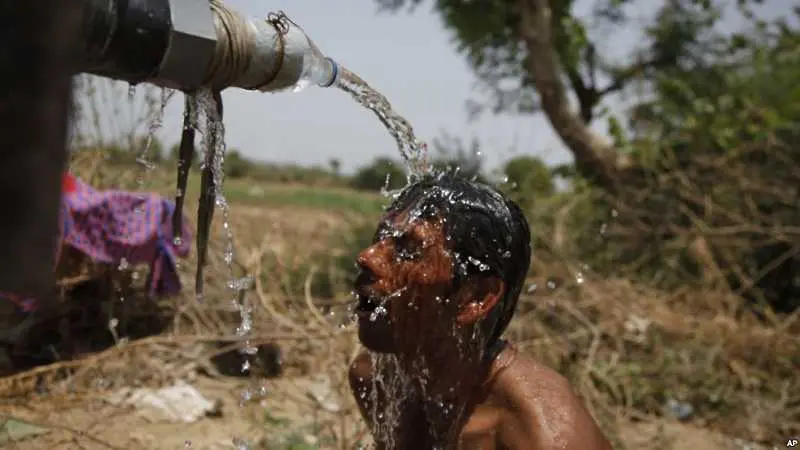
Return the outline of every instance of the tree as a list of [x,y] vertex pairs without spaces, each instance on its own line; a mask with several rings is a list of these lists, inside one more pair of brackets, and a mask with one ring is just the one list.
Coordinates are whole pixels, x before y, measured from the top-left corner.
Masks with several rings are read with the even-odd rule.
[[406,183],[406,174],[400,166],[390,158],[386,157],[377,157],[373,162],[368,165],[358,169],[351,182],[353,187],[359,189],[378,191],[383,188],[392,189],[397,189],[403,187]]
[[[585,20],[573,14],[573,1],[523,0],[501,1],[436,0],[435,5],[462,51],[491,94],[493,110],[523,113],[542,112],[575,157],[576,186],[581,190],[570,224],[579,258],[595,267],[607,267],[666,286],[685,286],[687,282],[702,281],[706,286],[719,287],[784,312],[800,306],[800,260],[797,236],[785,228],[800,221],[796,203],[797,191],[785,187],[800,186],[796,172],[800,94],[796,81],[800,75],[798,23],[785,16],[770,22],[757,18],[751,7],[761,1],[740,0],[733,5],[747,20],[743,29],[724,31],[718,26],[723,10],[710,0],[664,0],[651,23],[644,27],[639,47],[621,65],[602,53],[588,35]],[[635,85],[648,94],[636,97],[628,123],[609,117],[612,143],[589,128],[608,95],[632,90]],[[631,5],[648,5],[642,0],[597,0],[591,20],[621,25],[630,24],[626,10]],[[422,0],[375,0],[390,9],[419,4]],[[572,176],[571,170],[560,170],[561,175]],[[604,230],[601,240],[596,230]]]
[[340,175],[341,167],[341,161],[337,158],[333,158],[329,160],[329,164],[331,171],[333,175],[338,176]]
[[551,172],[541,159],[531,156],[519,156],[508,161],[504,166],[503,171],[505,178],[503,187],[509,194],[512,198],[524,208],[529,208],[533,206],[535,199],[549,196],[553,194],[555,190]]
[[[614,144],[589,128],[591,121],[596,118],[603,100],[630,87],[636,82],[651,81],[656,74],[668,68],[689,68],[698,64],[707,54],[708,45],[715,37],[713,31],[721,12],[709,0],[667,0],[661,7],[653,23],[645,29],[645,38],[626,63],[620,63],[601,53],[588,36],[586,20],[573,13],[574,0],[555,1],[541,0],[436,0],[435,7],[442,17],[446,28],[454,33],[457,49],[466,56],[490,96],[488,106],[495,111],[523,113],[544,112],[554,129],[573,154],[577,171],[584,177],[609,190],[614,190],[636,170],[629,154],[615,150]],[[618,27],[631,23],[626,11],[635,0],[598,0],[594,6],[593,20]],[[395,11],[406,6],[413,8],[423,0],[375,0],[384,10]],[[481,110],[487,105],[471,102],[472,110]],[[570,96],[577,98],[577,109],[572,108]],[[746,12],[747,0],[738,3]]]
[[251,172],[252,164],[248,159],[243,156],[239,150],[235,149],[230,149],[226,151],[224,163],[224,169],[226,177],[235,178],[241,178],[246,176]]

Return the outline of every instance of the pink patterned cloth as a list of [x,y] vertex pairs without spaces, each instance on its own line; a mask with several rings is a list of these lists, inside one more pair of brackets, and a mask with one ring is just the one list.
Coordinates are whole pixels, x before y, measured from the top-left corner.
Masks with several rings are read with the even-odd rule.
[[[64,178],[64,186],[60,215],[61,244],[75,248],[95,261],[115,265],[128,264],[132,265],[149,264],[148,293],[152,296],[163,296],[176,294],[180,291],[181,285],[177,271],[176,258],[188,256],[192,235],[187,222],[182,222],[182,239],[177,243],[173,237],[171,222],[175,206],[173,202],[157,194],[111,190],[99,191],[67,173]],[[24,310],[31,311],[36,308],[36,301],[3,292],[2,296],[15,303]]]

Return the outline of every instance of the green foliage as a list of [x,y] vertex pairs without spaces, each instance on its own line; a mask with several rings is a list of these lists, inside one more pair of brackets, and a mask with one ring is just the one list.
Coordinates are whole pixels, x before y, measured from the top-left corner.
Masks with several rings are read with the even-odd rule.
[[266,427],[269,431],[268,437],[258,443],[257,448],[267,450],[316,450],[324,448],[328,448],[335,444],[335,440],[332,436],[328,436],[326,432],[322,427],[313,423],[298,427],[287,419],[282,417],[275,417],[265,411],[264,420]]
[[352,178],[351,182],[351,186],[357,189],[376,191],[386,188],[391,190],[400,188],[406,184],[406,174],[399,164],[386,157],[378,157],[368,165],[360,168]]
[[254,180],[268,183],[291,184],[301,184],[309,186],[347,186],[347,180],[340,175],[331,173],[328,169],[318,165],[307,167],[301,166],[294,164],[282,164],[259,162],[254,162],[249,170],[248,177]]
[[253,162],[244,157],[239,150],[234,149],[230,149],[226,152],[224,166],[226,177],[235,178],[242,178],[248,176],[251,172]]
[[[171,146],[166,156],[167,161],[172,163],[176,163],[179,159],[180,145],[181,144],[177,143]],[[192,156],[191,167],[195,169],[199,168],[199,156],[196,150]]]
[[357,223],[332,237],[330,245],[327,249],[316,254],[306,260],[292,264],[272,258],[265,264],[264,275],[277,276],[279,285],[283,294],[290,296],[302,296],[305,292],[305,286],[308,281],[312,297],[319,298],[331,298],[340,293],[350,291],[358,271],[355,265],[356,258],[359,252],[371,245],[375,230],[375,222],[371,220]]
[[125,145],[121,143],[113,143],[96,145],[74,149],[78,152],[97,152],[103,154],[104,158],[111,164],[119,166],[135,166],[140,165],[138,162],[142,157],[151,163],[157,164],[163,162],[164,158],[164,148],[162,142],[158,139],[154,137],[150,139],[148,147],[148,138],[143,136],[132,139],[133,145]]
[[355,263],[358,254],[364,249],[368,248],[372,243],[376,230],[376,226],[374,221],[366,221],[353,225],[350,229],[333,239],[332,244],[336,250],[335,255],[331,262],[331,273],[336,273],[335,277],[339,283],[343,283],[349,289],[353,284],[358,273]]
[[[594,2],[591,15],[576,15],[576,0],[554,1],[549,1],[553,45],[566,78],[578,99],[582,117],[588,121],[594,116],[594,109],[606,95],[624,89],[636,80],[649,79],[659,70],[669,67],[690,67],[706,55],[706,46],[714,37],[712,31],[720,19],[720,12],[710,1],[682,0],[665,2],[659,7],[642,1],[624,0],[601,0]],[[520,2],[500,0],[471,1],[467,0],[438,0],[433,3],[448,31],[452,32],[457,49],[465,55],[484,86],[489,102],[472,102],[473,112],[479,112],[487,106],[494,111],[537,112],[540,106],[534,87],[534,79],[528,68],[528,58],[538,57],[528,54],[522,40]],[[659,8],[655,22],[645,28],[645,37],[627,58],[616,58],[602,52],[606,47],[594,44],[589,37],[589,24],[595,29],[606,27],[618,28],[637,23],[639,19],[628,13],[632,4]],[[419,5],[422,0],[374,0],[382,9],[392,11]],[[603,86],[596,80],[610,80]],[[739,2],[744,7],[751,2]]]
[[[800,223],[800,213],[796,206],[797,190],[788,186],[800,186],[796,168],[800,165],[800,152],[797,145],[800,127],[800,91],[796,81],[800,75],[800,37],[796,31],[775,26],[750,33],[745,41],[738,35],[719,41],[702,65],[689,70],[672,69],[655,78],[653,99],[638,105],[630,120],[636,139],[631,142],[633,152],[642,167],[641,177],[611,203],[596,195],[586,202],[583,223],[597,230],[605,220],[612,235],[600,246],[583,243],[584,257],[613,268],[634,268],[637,275],[667,286],[681,285],[701,275],[720,273],[729,288],[761,304],[768,304],[781,311],[798,307],[800,259],[793,251],[797,237],[783,230],[787,225]],[[619,216],[611,222],[601,214],[588,212],[592,209],[613,207],[619,208]],[[708,248],[704,262],[698,260],[698,241]],[[590,234],[578,219],[574,224],[584,237]]]
[[[674,0],[652,5],[640,0],[597,0],[590,14],[576,15],[577,6],[574,0],[529,2],[438,0],[433,5],[490,95],[489,106],[496,111],[533,112],[539,108],[534,76],[557,77],[577,101],[581,119],[587,124],[603,111],[598,108],[607,95],[622,91],[636,95],[629,117],[608,117],[608,128],[618,151],[630,154],[633,162],[631,169],[604,169],[595,159],[606,159],[601,145],[570,142],[584,178],[596,180],[591,172],[624,172],[624,186],[614,186],[614,198],[576,177],[573,168],[565,167],[558,173],[571,179],[573,192],[563,198],[561,228],[573,231],[571,246],[579,258],[608,272],[623,272],[670,287],[697,281],[722,283],[734,292],[780,309],[792,309],[800,298],[800,257],[795,252],[797,237],[785,228],[800,222],[795,199],[800,192],[787,186],[800,186],[796,172],[800,153],[797,149],[800,104],[797,20],[798,8],[771,23],[758,17],[753,7],[762,2],[742,0],[730,5],[706,0]],[[627,57],[612,59],[608,46],[595,45],[589,32],[589,22],[595,31],[609,24],[615,28],[641,24],[642,37]],[[548,105],[549,119],[562,137],[578,132],[559,115],[565,105]],[[419,0],[374,0],[390,11],[420,4]],[[544,7],[549,7],[549,29],[534,21],[522,27],[523,13],[540,17]],[[739,28],[721,27],[722,17],[736,10],[746,19]],[[654,19],[646,24],[629,13],[646,5],[655,11]],[[555,52],[557,68],[547,63],[549,50]],[[511,193],[528,202],[522,192]]]
[[555,190],[551,172],[541,159],[531,156],[519,156],[508,161],[503,168],[504,180],[502,187],[505,192],[524,209],[533,208],[535,199],[551,196]]

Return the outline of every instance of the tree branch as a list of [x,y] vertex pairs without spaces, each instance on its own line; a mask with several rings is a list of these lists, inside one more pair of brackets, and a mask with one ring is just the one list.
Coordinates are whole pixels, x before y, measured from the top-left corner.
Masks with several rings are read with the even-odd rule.
[[599,91],[599,96],[603,96],[620,90],[625,87],[628,82],[637,77],[642,75],[647,69],[663,67],[668,64],[665,57],[652,60],[642,61],[634,64],[620,71],[609,85]]
[[593,119],[593,109],[600,98],[595,90],[591,86],[587,86],[577,69],[566,70],[566,74],[571,86],[577,97],[579,105],[580,118],[587,124]]
[[528,56],[526,60],[527,69],[533,75],[534,83],[541,100],[542,107],[552,126],[574,155],[576,167],[584,176],[611,190],[619,188],[621,172],[631,166],[630,159],[624,154],[616,152],[611,143],[601,136],[593,132],[583,120],[571,108],[569,98],[562,80],[562,70],[552,41],[551,18],[551,10],[547,0],[518,0],[521,15],[520,34],[527,49]]

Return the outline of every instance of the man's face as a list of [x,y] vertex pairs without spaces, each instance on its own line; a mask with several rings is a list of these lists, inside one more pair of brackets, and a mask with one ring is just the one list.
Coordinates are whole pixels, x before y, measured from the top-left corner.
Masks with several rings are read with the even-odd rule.
[[384,353],[413,352],[419,349],[424,340],[431,340],[433,331],[447,328],[447,320],[452,321],[455,309],[447,296],[451,293],[453,259],[447,248],[442,220],[416,218],[406,212],[389,214],[382,219],[372,244],[358,255],[357,263],[362,270],[355,283],[355,292],[359,302],[357,307],[359,338],[364,345],[371,350]]

